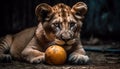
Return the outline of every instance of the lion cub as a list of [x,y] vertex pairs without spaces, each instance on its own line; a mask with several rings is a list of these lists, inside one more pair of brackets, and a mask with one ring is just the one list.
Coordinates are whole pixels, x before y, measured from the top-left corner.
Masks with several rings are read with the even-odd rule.
[[82,2],[79,2],[74,5],[73,6],[72,8],[62,3],[60,3],[54,6],[51,6],[45,3],[40,4],[36,7],[35,12],[35,13],[38,18],[39,23],[37,27],[30,28],[23,31],[14,35],[8,35],[4,38],[3,39],[0,44],[0,59],[1,63],[3,61],[7,62],[11,60],[13,58],[19,60],[23,60],[27,61],[31,63],[41,63],[45,61],[45,50],[51,45],[59,45],[63,47],[66,50],[68,58],[67,57],[67,62],[71,63],[72,64],[84,64],[88,62],[89,58],[86,54],[81,44],[80,37],[80,31],[83,23],[82,22],[83,19],[86,12],[87,12],[87,8],[86,4]]

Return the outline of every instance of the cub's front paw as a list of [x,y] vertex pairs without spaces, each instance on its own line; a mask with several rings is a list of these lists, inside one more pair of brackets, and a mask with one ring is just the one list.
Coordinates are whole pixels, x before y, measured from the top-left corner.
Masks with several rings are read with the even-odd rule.
[[89,57],[87,55],[83,55],[78,53],[73,53],[71,54],[70,54],[68,58],[68,62],[71,64],[87,64],[89,60]]
[[9,54],[1,54],[0,57],[0,62],[11,62],[12,58],[13,57]]
[[41,63],[45,62],[45,56],[37,56],[39,57],[35,57],[30,60],[30,63]]

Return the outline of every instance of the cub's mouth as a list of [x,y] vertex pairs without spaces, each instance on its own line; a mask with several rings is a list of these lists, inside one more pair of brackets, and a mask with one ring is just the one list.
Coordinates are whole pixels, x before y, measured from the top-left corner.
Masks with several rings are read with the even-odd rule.
[[61,40],[57,39],[55,39],[55,44],[60,45],[68,45],[69,46],[75,43],[75,39],[73,39],[66,41]]
[[72,44],[76,43],[75,42],[75,39],[70,39],[72,40],[65,41],[57,39],[55,39],[55,44],[62,46],[67,52],[68,50],[72,49]]

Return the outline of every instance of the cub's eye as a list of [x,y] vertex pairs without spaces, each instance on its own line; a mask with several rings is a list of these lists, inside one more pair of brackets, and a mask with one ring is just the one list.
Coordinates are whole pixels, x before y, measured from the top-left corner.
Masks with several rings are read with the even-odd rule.
[[72,22],[70,23],[70,27],[74,27],[76,23]]
[[77,25],[75,22],[71,22],[69,26],[69,27],[71,30],[75,30]]
[[57,30],[57,31],[61,29],[61,23],[53,23],[52,25],[53,29]]
[[55,27],[59,27],[60,29],[60,23],[54,23],[54,24]]

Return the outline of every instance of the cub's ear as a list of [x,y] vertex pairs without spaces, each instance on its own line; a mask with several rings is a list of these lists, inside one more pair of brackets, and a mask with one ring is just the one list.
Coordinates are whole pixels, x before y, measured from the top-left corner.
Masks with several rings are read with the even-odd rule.
[[44,22],[48,17],[49,19],[49,17],[52,12],[52,7],[49,5],[45,3],[44,3],[37,5],[37,6],[35,10],[35,13],[38,18],[39,23],[40,22]]
[[87,5],[86,4],[82,2],[79,2],[74,5],[73,6],[71,10],[77,17],[81,16],[79,17],[83,17],[87,11]]

